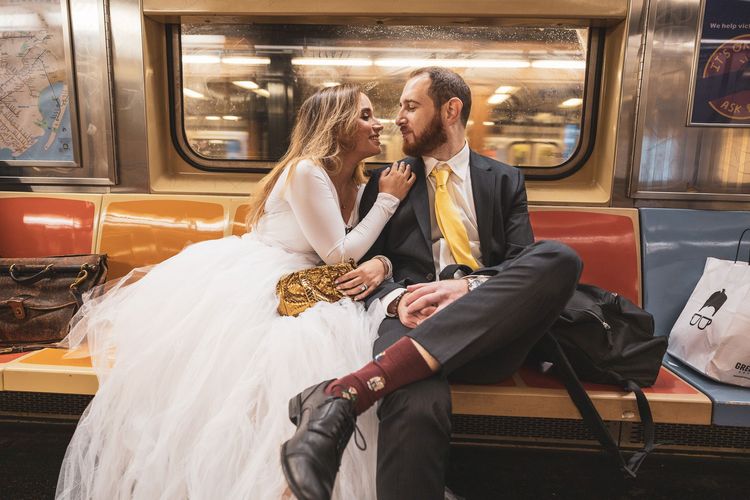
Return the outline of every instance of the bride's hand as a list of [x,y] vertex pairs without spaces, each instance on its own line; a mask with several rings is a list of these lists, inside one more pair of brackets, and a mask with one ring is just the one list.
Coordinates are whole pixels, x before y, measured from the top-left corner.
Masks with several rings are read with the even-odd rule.
[[380,176],[379,183],[379,191],[391,194],[401,200],[405,198],[411,187],[414,183],[416,178],[415,174],[411,170],[411,166],[403,162],[394,162],[392,166],[385,169]]
[[354,300],[362,300],[371,294],[384,280],[386,273],[385,265],[378,259],[371,259],[359,265],[356,269],[345,274],[336,280],[337,289]]

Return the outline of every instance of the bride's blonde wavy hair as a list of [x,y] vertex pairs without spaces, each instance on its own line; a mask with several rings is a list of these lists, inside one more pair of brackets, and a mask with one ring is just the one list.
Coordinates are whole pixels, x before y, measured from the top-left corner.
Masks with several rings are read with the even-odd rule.
[[[291,179],[297,164],[302,160],[310,160],[321,167],[331,176],[337,175],[343,169],[339,155],[355,146],[353,139],[357,127],[361,89],[355,84],[343,84],[333,87],[322,89],[305,100],[300,109],[291,136],[289,148],[270,173],[261,180],[258,194],[251,201],[251,208],[245,223],[249,232],[265,212],[265,204],[277,180],[286,168],[290,169],[287,182]],[[356,183],[366,182],[364,164],[360,163],[354,171],[353,178]]]

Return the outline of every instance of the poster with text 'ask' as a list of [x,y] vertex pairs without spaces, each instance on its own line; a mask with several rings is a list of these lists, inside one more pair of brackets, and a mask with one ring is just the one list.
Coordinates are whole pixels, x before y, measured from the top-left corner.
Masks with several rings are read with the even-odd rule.
[[750,0],[704,0],[701,25],[699,35],[688,118],[688,125],[705,126],[750,126]]

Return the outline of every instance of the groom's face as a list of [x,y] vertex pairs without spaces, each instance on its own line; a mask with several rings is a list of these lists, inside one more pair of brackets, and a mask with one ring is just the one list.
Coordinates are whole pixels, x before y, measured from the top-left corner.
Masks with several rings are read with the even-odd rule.
[[429,95],[431,80],[428,74],[421,74],[407,81],[400,99],[400,108],[396,121],[402,134],[404,153],[410,156],[429,156],[432,151],[447,141],[447,137],[441,116],[440,110],[436,108],[435,103]]

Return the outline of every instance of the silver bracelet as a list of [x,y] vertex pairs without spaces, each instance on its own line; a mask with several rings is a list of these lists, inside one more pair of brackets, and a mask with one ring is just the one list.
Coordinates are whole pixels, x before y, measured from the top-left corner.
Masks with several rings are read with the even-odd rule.
[[386,270],[386,274],[384,277],[384,281],[393,278],[393,269],[391,261],[386,257],[382,255],[377,255],[372,258],[378,260],[382,263]]

